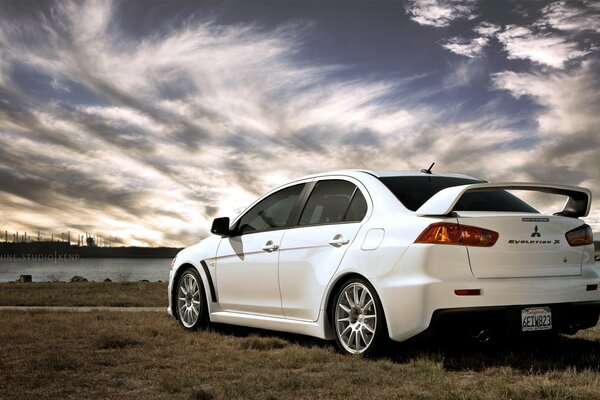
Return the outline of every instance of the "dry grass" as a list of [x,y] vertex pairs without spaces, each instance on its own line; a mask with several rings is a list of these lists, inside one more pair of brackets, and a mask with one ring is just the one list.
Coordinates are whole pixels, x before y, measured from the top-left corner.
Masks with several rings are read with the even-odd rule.
[[88,282],[76,282],[72,283],[62,282],[48,282],[36,283],[0,283],[0,306],[114,306],[137,307],[141,306],[154,307],[168,306],[167,289],[167,284],[158,282],[127,282],[123,283],[109,282],[98,283]]
[[222,326],[218,326],[209,331],[185,332],[168,316],[155,313],[62,313],[2,311],[0,318],[0,399],[53,399],[57,398],[132,399],[386,399],[600,399],[600,327],[583,332],[574,337],[562,337],[555,343],[481,347],[468,342],[456,344],[404,344],[391,349],[388,358],[371,359],[346,357],[339,354],[327,343],[306,337]]

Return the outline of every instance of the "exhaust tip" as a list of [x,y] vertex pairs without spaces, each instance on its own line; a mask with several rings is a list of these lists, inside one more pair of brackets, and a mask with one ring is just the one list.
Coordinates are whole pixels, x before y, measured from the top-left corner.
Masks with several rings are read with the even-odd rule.
[[582,327],[578,324],[577,323],[569,325],[566,333],[570,335],[572,335],[578,332],[581,328]]
[[472,337],[477,340],[481,343],[488,343],[492,338],[492,334],[491,330],[487,329],[484,329],[475,333]]

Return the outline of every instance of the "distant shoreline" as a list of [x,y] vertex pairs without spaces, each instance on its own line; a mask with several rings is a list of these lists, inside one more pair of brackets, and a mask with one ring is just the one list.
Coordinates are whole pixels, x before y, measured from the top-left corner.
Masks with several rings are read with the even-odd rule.
[[0,258],[4,261],[43,261],[53,259],[72,261],[81,258],[173,258],[183,248],[161,247],[142,247],[132,246],[112,247],[80,246],[74,245],[64,242],[31,242],[29,243],[0,243]]

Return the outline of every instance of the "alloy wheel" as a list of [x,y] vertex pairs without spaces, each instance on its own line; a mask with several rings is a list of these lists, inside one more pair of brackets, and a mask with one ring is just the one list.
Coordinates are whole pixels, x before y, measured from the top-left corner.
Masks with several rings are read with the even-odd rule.
[[189,328],[193,328],[197,322],[200,316],[202,304],[201,305],[202,299],[199,282],[195,275],[190,272],[186,272],[179,280],[177,295],[177,307],[180,320],[184,327]]
[[335,319],[337,338],[346,351],[353,354],[360,354],[365,352],[372,343],[376,335],[377,323],[377,308],[372,294],[368,288],[363,284],[358,282],[353,282],[345,286],[340,293],[336,301],[334,317]]

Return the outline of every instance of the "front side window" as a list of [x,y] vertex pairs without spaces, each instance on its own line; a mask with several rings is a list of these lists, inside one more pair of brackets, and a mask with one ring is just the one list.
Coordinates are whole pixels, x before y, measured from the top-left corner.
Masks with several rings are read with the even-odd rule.
[[258,203],[243,215],[236,224],[239,234],[256,232],[285,227],[292,211],[302,191],[304,184],[301,184],[289,187],[272,194]]
[[[302,213],[300,220],[299,225],[307,225],[336,223],[344,221],[351,201],[355,192],[357,189],[355,185],[347,181],[341,180],[324,180],[317,183],[310,196]],[[360,209],[360,203],[356,206]],[[356,219],[356,216],[351,217]]]

